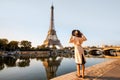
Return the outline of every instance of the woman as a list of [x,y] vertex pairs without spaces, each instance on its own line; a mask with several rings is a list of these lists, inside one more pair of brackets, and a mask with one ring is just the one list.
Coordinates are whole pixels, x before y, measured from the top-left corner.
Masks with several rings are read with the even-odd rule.
[[[85,64],[86,62],[84,54],[84,51],[81,45],[83,42],[84,41],[86,41],[87,40],[85,36],[78,30],[73,30],[72,33],[72,35],[69,42],[74,44],[75,60],[75,61],[77,65],[77,75],[78,77],[83,77],[84,78]],[[80,65],[82,65],[82,76],[80,74]]]

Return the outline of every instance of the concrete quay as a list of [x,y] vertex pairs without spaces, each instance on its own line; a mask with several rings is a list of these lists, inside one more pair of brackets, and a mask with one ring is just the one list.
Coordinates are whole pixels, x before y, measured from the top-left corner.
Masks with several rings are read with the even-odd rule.
[[98,64],[94,65],[90,67],[86,68],[85,73],[85,78],[79,78],[76,76],[76,72],[77,71],[73,72],[63,75],[57,77],[50,80],[120,80],[120,58],[116,58],[118,59],[114,59]]

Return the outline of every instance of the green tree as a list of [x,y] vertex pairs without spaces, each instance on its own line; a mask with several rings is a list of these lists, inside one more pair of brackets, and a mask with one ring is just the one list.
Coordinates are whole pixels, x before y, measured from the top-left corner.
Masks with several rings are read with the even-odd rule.
[[44,49],[45,47],[45,45],[41,45],[37,46],[37,49]]
[[0,50],[6,50],[8,42],[8,40],[6,39],[0,39]]
[[13,51],[18,49],[19,47],[18,46],[19,42],[17,41],[10,41],[7,46],[8,48],[8,50]]
[[98,48],[96,46],[92,46],[91,48]]
[[30,50],[32,46],[30,41],[24,40],[20,42],[21,49],[24,50]]
[[44,51],[49,50],[51,49],[49,47],[45,47],[45,45],[41,45],[37,46],[36,50]]

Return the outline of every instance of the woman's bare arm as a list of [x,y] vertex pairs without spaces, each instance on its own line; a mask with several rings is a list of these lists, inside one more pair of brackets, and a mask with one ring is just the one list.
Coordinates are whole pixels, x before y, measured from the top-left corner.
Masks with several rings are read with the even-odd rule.
[[83,34],[82,37],[83,41],[86,41],[87,39]]
[[73,40],[73,36],[71,36],[69,42],[69,43],[73,43],[74,39]]

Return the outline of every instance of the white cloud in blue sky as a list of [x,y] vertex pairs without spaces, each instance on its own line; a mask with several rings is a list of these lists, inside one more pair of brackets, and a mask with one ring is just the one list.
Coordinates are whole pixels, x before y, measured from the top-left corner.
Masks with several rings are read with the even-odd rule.
[[9,40],[16,40],[20,41],[23,40],[28,40],[32,42],[33,46],[41,45],[46,38],[50,23],[50,8],[53,1],[54,9],[54,14],[55,30],[56,28],[58,38],[64,46],[66,46],[70,45],[68,42],[71,32],[74,29],[79,29],[84,33],[88,40],[83,44],[86,46],[107,44],[120,45],[120,36],[119,38],[120,30],[120,0],[52,0],[4,0],[0,0],[0,38],[6,38]]

